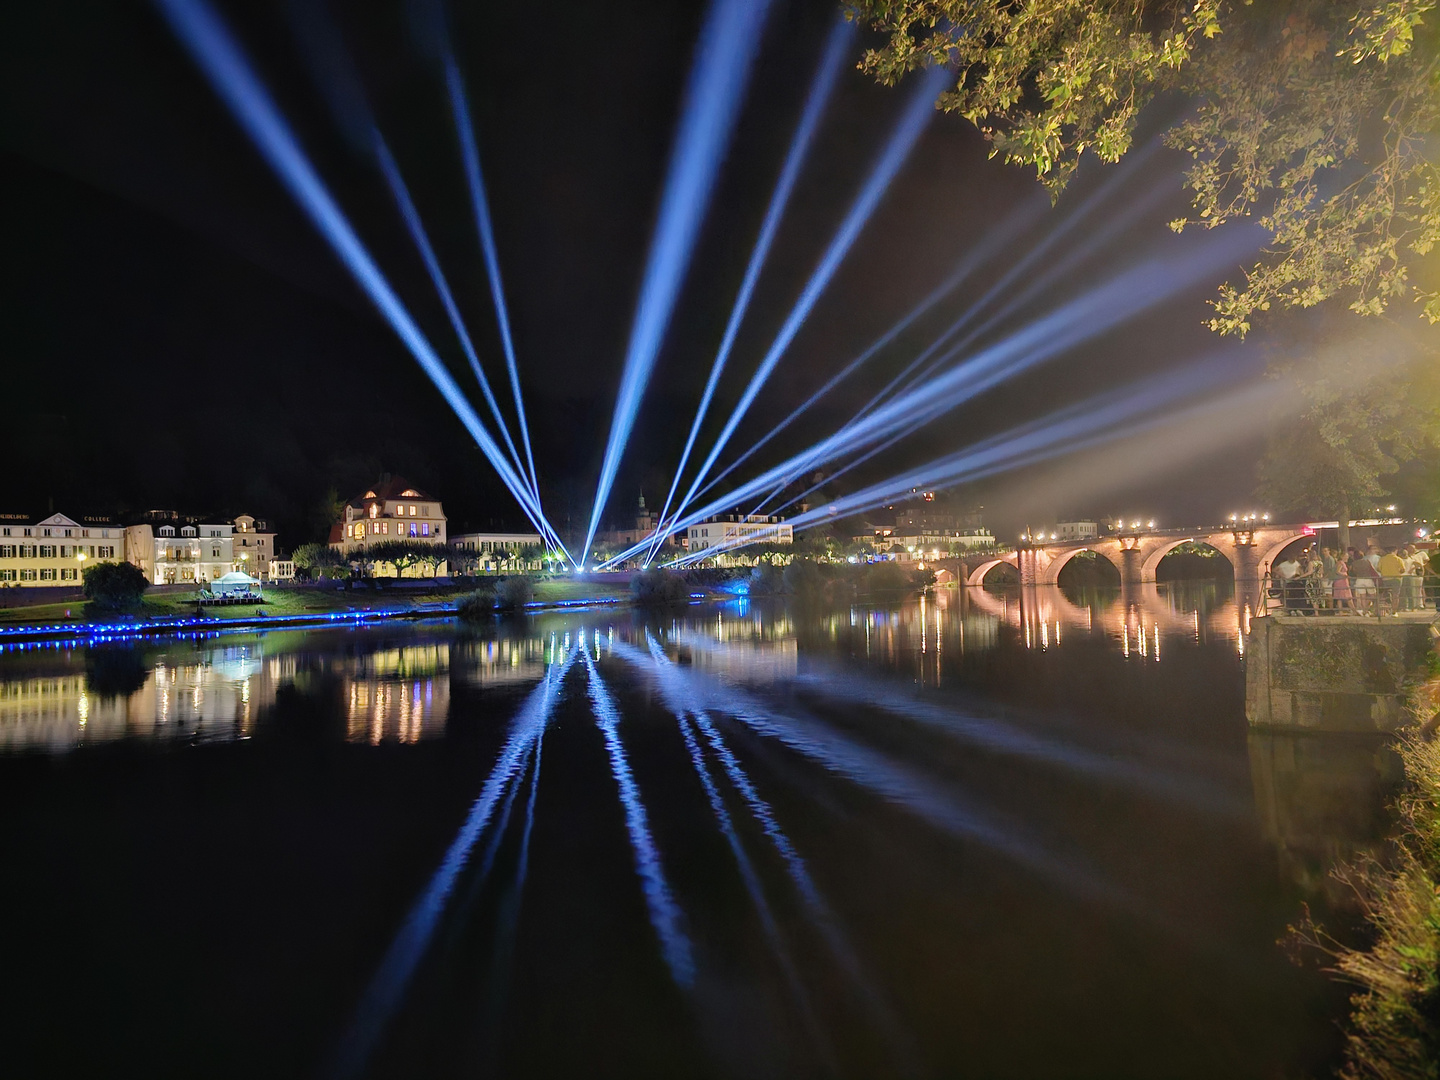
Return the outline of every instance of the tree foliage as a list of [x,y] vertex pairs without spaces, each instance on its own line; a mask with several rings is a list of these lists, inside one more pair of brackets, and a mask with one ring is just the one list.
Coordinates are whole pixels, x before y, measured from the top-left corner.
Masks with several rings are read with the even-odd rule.
[[1162,138],[1192,159],[1185,176],[1194,215],[1171,223],[1176,230],[1254,217],[1272,236],[1269,249],[1240,282],[1222,285],[1210,326],[1221,333],[1245,334],[1256,312],[1342,300],[1357,314],[1378,315],[1403,296],[1419,300],[1429,321],[1440,322],[1440,295],[1411,281],[1416,264],[1440,242],[1440,176],[1429,141],[1440,133],[1440,44],[1434,0],[1075,0],[852,0],[851,14],[885,34],[885,43],[867,52],[861,66],[887,84],[924,65],[946,64],[956,72],[956,84],[939,103],[975,123],[1005,162],[1033,167],[1054,197],[1066,186],[1086,150],[1111,163],[1130,150],[1140,110],[1159,93],[1183,94],[1194,108]]
[[1334,320],[1307,319],[1312,324],[1308,335],[1299,338],[1298,358],[1271,359],[1271,374],[1288,385],[1279,412],[1271,422],[1267,450],[1260,463],[1257,495],[1269,508],[1281,512],[1344,518],[1395,501],[1391,479],[1403,464],[1433,453],[1440,444],[1440,371],[1433,362],[1433,352],[1394,333],[1342,335],[1334,332]]
[[349,577],[350,571],[349,563],[343,555],[327,544],[317,543],[308,543],[298,547],[294,552],[292,558],[298,568],[302,570],[311,578],[324,577],[334,579]]
[[130,610],[139,605],[150,583],[141,569],[130,562],[98,562],[83,568],[83,592],[86,598],[97,607],[114,611]]

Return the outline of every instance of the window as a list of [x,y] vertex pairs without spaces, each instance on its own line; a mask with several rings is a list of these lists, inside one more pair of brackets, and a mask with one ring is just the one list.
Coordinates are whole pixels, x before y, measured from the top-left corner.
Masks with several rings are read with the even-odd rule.
[[430,533],[430,527],[428,522],[421,525],[421,532],[422,536],[428,537]]
[[381,529],[382,533],[388,535],[388,521],[381,523]]
[[378,504],[372,502],[369,506],[369,516],[375,519],[378,515]]
[[8,527],[4,527],[2,533],[3,531],[3,536],[7,537],[11,536],[11,529]]
[[20,545],[18,549],[19,558],[35,558],[37,551],[36,545]]
[[61,580],[77,580],[78,571],[74,568],[61,568],[60,575]]
[[0,545],[0,558],[14,558],[16,555],[16,549],[15,545]]
[[115,549],[113,545],[111,546],[101,546],[98,550],[99,557],[104,558],[113,558],[115,555]]
[[217,545],[212,545],[212,558],[217,559],[221,557],[221,548]]
[[72,537],[72,530],[68,528],[64,530],[65,537]]
[[69,557],[69,550],[67,546],[61,545],[59,548],[59,558],[65,558]]
[[23,535],[26,537],[31,537],[33,534],[32,529],[26,527],[23,531]]
[[24,581],[33,581],[37,580],[37,571],[33,569],[23,569],[19,571],[19,580]]
[[51,530],[48,528],[44,528],[42,531],[42,535],[46,537],[51,536]]
[[44,568],[39,571],[39,580],[46,581],[52,581],[56,580],[56,570],[53,568]]
[[0,581],[12,581],[16,580],[16,571],[12,569],[7,569],[5,570],[0,570]]
[[413,538],[417,536],[417,525],[413,523],[409,525],[409,537]]
[[429,511],[428,505],[421,507],[421,516],[428,517]]
[[56,550],[54,545],[39,545],[39,558],[56,558]]
[[413,504],[409,506],[409,516],[413,517],[416,516],[417,511],[417,507]]

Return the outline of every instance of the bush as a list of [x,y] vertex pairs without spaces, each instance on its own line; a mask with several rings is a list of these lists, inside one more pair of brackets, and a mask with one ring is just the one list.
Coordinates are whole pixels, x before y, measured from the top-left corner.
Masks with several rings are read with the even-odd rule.
[[530,578],[522,575],[506,577],[499,585],[496,595],[496,606],[503,610],[520,610],[534,598],[534,585]]
[[825,574],[814,561],[797,559],[784,569],[782,579],[786,591],[803,600],[813,600],[823,596],[826,584]]
[[105,562],[86,567],[83,571],[83,592],[87,599],[97,607],[107,610],[118,611],[130,610],[138,606],[149,583],[140,568],[128,562],[109,563]]
[[493,614],[496,606],[496,597],[494,587],[486,583],[462,598],[457,606],[457,614],[463,619],[472,621],[487,618]]
[[784,591],[784,583],[783,574],[780,568],[770,564],[763,564],[754,568],[751,573],[750,596],[772,596],[777,595]]
[[872,563],[865,576],[865,590],[872,593],[889,593],[906,591],[912,587],[910,575],[899,563],[891,561]]
[[662,568],[635,573],[630,582],[631,597],[639,604],[657,606],[683,604],[688,603],[690,590],[687,581],[682,576]]

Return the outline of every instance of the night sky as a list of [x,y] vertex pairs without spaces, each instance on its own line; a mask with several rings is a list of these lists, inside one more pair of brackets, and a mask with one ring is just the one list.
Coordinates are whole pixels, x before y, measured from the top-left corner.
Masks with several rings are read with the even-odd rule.
[[[448,408],[266,166],[153,10],[146,5],[69,0],[12,9],[0,45],[0,160],[8,179],[3,221],[5,322],[2,510],[81,514],[167,507],[198,514],[254,513],[280,525],[286,548],[317,535],[316,508],[329,486],[349,496],[388,470],[441,496],[455,527],[519,527],[520,512]],[[470,89],[543,492],[552,521],[580,529],[588,515],[681,97],[704,7],[664,1],[647,4],[454,5],[454,42]],[[986,144],[964,120],[937,114],[733,442],[725,463],[914,306],[989,229],[1043,197],[1031,173],[987,159]],[[833,2],[776,3],[745,105],[609,508],[619,520],[642,488],[653,504],[662,500],[836,7]],[[404,2],[331,5],[371,107],[405,174],[493,382],[505,388],[502,353],[442,83]],[[313,80],[315,51],[301,46],[290,5],[265,1],[220,6],[353,224],[467,391],[476,387],[377,170],[345,134]],[[908,95],[852,70],[843,76],[755,297],[701,445],[718,430],[849,205]],[[1222,346],[1202,324],[1218,276],[953,413],[845,480],[875,479],[1143,373],[1185,364]],[[1058,515],[1144,512],[1176,523],[1211,520],[1248,502],[1259,432],[1151,473],[1056,486],[1055,476],[1085,476],[1084,462],[1064,462],[991,481],[960,496],[985,505],[997,532]],[[831,431],[1116,168],[1088,161],[1068,194],[1009,249],[761,457],[763,466]],[[1158,190],[1154,205],[1102,247],[1084,226],[1070,240],[1097,248],[1073,279],[1008,322],[1011,329],[1145,252],[1185,250],[1163,223],[1185,212],[1181,156],[1162,150],[1134,170],[1111,212]],[[1232,353],[1237,379],[1263,365],[1268,344],[1262,334]],[[1181,106],[1160,102],[1145,117],[1153,133]]]

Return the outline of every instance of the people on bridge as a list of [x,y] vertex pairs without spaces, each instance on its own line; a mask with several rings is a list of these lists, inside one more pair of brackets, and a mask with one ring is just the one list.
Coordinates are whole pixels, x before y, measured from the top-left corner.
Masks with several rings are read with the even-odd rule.
[[1353,593],[1355,606],[1358,610],[1367,611],[1373,607],[1378,590],[1379,573],[1370,559],[1356,548],[1351,547],[1348,565],[1351,588]]
[[1330,578],[1331,603],[1335,611],[1352,611],[1352,595],[1347,561],[1343,559],[1338,551],[1326,548],[1325,553],[1327,572]]

